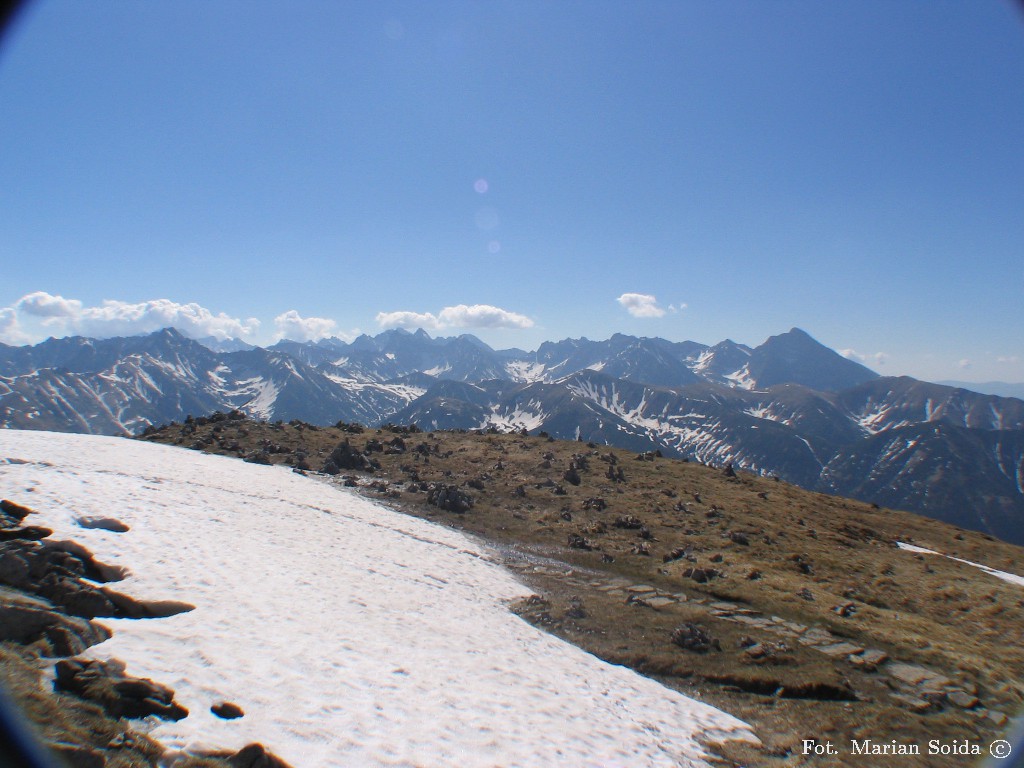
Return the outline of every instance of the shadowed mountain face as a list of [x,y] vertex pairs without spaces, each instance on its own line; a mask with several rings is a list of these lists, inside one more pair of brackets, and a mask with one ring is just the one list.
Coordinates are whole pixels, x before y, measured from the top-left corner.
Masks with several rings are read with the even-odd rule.
[[118,434],[218,410],[237,409],[261,419],[331,424],[337,421],[415,423],[425,429],[521,429],[642,451],[650,450],[777,476],[804,487],[920,512],[1024,544],[1024,402],[900,377],[883,377],[827,348],[796,328],[752,349],[728,340],[713,345],[617,335],[607,340],[570,339],[545,343],[537,351],[494,350],[475,337],[432,338],[424,332],[391,331],[353,341],[281,342],[266,350],[222,343],[218,353],[167,328],[150,336],[102,340],[76,338],[49,340],[33,347],[0,347],[0,424],[6,427]]

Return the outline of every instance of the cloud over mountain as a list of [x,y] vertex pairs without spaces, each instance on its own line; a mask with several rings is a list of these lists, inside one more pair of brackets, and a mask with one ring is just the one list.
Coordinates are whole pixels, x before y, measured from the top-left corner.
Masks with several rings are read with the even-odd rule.
[[303,318],[294,308],[275,317],[274,324],[277,329],[276,338],[281,339],[288,339],[301,342],[314,341],[335,335],[337,331],[337,322],[328,318],[313,317]]
[[460,304],[443,308],[438,314],[407,311],[379,312],[376,316],[377,323],[383,328],[423,328],[429,330],[436,330],[444,328],[501,328],[522,329],[532,327],[535,322],[527,316],[490,305],[482,304],[469,305]]
[[655,317],[661,317],[666,314],[666,310],[658,305],[656,297],[648,294],[632,293],[627,292],[619,296],[616,301],[627,310],[628,313],[634,317],[646,318]]
[[0,335],[15,342],[27,340],[27,335],[21,331],[21,320],[41,325],[50,335],[77,334],[100,338],[148,333],[167,327],[174,327],[192,338],[213,337],[220,340],[250,336],[258,331],[260,321],[254,318],[242,319],[232,317],[222,312],[216,314],[197,303],[182,304],[168,299],[154,299],[135,303],[109,299],[96,306],[86,306],[79,300],[37,291],[24,296],[11,307],[0,311]]

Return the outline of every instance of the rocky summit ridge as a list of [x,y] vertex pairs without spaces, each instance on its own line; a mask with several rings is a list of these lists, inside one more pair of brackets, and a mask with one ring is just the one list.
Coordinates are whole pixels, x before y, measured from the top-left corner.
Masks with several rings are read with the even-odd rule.
[[482,429],[519,430],[693,459],[720,467],[728,464],[815,490],[913,511],[1024,544],[1024,401],[901,377],[884,377],[822,345],[796,327],[753,348],[728,340],[713,345],[616,334],[607,340],[571,339],[543,343],[536,351],[496,350],[469,334],[443,339],[396,329],[346,342],[336,338],[303,343],[285,340],[267,348],[207,341],[208,347],[169,328],[146,336],[100,340],[74,337],[23,347],[0,346],[0,427],[131,435],[185,417],[235,410],[266,421],[300,421],[323,426],[343,421],[375,426],[391,422],[416,424],[425,429]]

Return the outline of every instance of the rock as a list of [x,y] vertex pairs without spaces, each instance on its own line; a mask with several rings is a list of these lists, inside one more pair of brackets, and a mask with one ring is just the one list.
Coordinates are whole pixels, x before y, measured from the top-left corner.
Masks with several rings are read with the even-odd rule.
[[233,768],[291,768],[291,766],[278,757],[269,752],[260,744],[250,744],[232,755],[226,757],[227,764]]
[[50,751],[56,755],[61,765],[70,768],[104,768],[107,764],[106,757],[102,752],[88,747],[59,742],[54,742],[47,745]]
[[9,517],[19,521],[23,519],[28,515],[35,511],[29,508],[10,501],[6,499],[0,501],[0,512]]
[[465,513],[473,507],[473,498],[455,485],[434,484],[430,486],[427,495],[427,503],[443,510],[458,513]]
[[118,613],[114,606],[100,590],[73,579],[55,576],[50,574],[40,582],[37,593],[64,609],[69,614],[87,619],[99,617],[114,617]]
[[579,486],[581,483],[581,477],[575,466],[570,466],[563,475],[563,479],[567,482],[575,486]]
[[672,605],[674,605],[677,601],[673,598],[662,596],[655,596],[646,600],[649,606],[653,608],[658,609]]
[[673,630],[671,634],[671,641],[680,647],[693,652],[703,653],[713,648],[721,650],[720,642],[711,636],[706,630],[697,624],[685,623]]
[[995,726],[1000,727],[1004,726],[1008,721],[1008,716],[1001,712],[993,710],[989,710],[986,715],[987,719],[991,721]]
[[958,690],[954,690],[946,694],[946,698],[954,705],[964,710],[971,710],[978,706],[978,697],[972,695],[966,691]]
[[917,686],[927,684],[937,688],[951,683],[949,678],[926,668],[901,662],[891,662],[885,666],[885,672],[900,682],[910,686]]
[[336,446],[325,463],[322,471],[327,474],[337,475],[340,470],[348,470],[371,471],[379,469],[380,465],[375,459],[371,459],[351,446],[347,438]]
[[643,527],[643,522],[635,516],[630,514],[631,515],[626,515],[618,516],[613,523],[614,527],[625,529],[639,529]]
[[48,558],[48,568],[60,566],[77,575],[82,575],[91,580],[105,583],[124,579],[128,572],[125,567],[106,564],[97,560],[91,551],[77,542],[60,540],[41,542],[41,556]]
[[932,708],[932,704],[925,700],[911,695],[898,693],[890,693],[891,697],[913,712],[922,713],[927,711]]
[[736,531],[730,532],[730,540],[734,542],[743,546],[749,546],[750,542],[748,536],[744,533]]
[[862,668],[867,671],[873,671],[880,665],[888,660],[888,654],[882,651],[875,649],[866,649],[863,653],[851,656],[848,660],[854,665]]
[[862,654],[865,648],[845,642],[842,642],[824,646],[814,646],[817,650],[831,657],[836,658]]
[[667,563],[681,558],[686,555],[686,549],[682,547],[678,547],[663,556],[663,562]]
[[0,541],[24,540],[29,541],[35,541],[43,539],[49,536],[53,533],[52,529],[47,528],[40,526],[23,526],[23,527],[0,529]]
[[832,611],[841,617],[847,618],[855,614],[857,609],[855,603],[851,602],[847,602],[833,607]]
[[244,712],[241,707],[231,702],[225,702],[221,701],[211,706],[211,712],[218,717],[224,719],[237,719],[244,716]]
[[191,611],[195,609],[194,605],[182,601],[168,600],[149,601],[137,599],[105,588],[100,588],[101,593],[114,605],[116,612],[114,617],[138,619],[163,618]]
[[130,527],[124,523],[112,517],[78,517],[75,522],[81,527],[88,529],[99,529],[117,533],[122,533],[130,531]]
[[589,551],[595,548],[593,542],[578,534],[569,534],[567,538],[567,545],[571,548]]
[[802,599],[809,601],[814,601],[814,596],[808,588],[804,587],[795,594]]
[[24,586],[28,582],[30,571],[28,561],[21,553],[11,550],[0,552],[0,583],[18,587]]
[[56,664],[55,689],[67,691],[87,700],[97,703],[109,714],[115,717],[140,718],[151,715],[170,720],[180,720],[188,715],[188,710],[173,700],[174,691],[151,680],[126,676],[123,664],[114,660],[107,662],[92,660],[65,659]]
[[682,572],[683,577],[690,578],[699,583],[706,583],[713,578],[717,578],[722,576],[721,572],[713,568],[688,568]]
[[723,475],[728,478],[734,478],[737,476],[732,463],[730,461],[725,467],[723,471]]
[[111,633],[106,627],[50,609],[46,604],[0,604],[0,640],[26,645],[41,641],[45,642],[50,651],[42,651],[44,656],[71,656],[80,653],[89,647],[109,639]]

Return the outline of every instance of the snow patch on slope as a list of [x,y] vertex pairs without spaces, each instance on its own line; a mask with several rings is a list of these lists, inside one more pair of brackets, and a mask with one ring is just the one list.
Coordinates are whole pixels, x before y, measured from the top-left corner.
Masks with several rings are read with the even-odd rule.
[[541,363],[518,360],[505,363],[505,369],[507,373],[512,380],[517,382],[530,383],[541,381],[544,377],[546,366]]
[[[527,624],[508,611],[506,601],[530,594],[478,545],[454,531],[405,516],[354,495],[286,471],[164,446],[113,438],[6,430],[0,432],[0,480],[10,488],[34,489],[24,501],[38,511],[33,521],[55,529],[55,537],[79,540],[102,561],[128,567],[132,575],[117,588],[139,598],[185,600],[198,606],[193,611],[157,621],[104,620],[116,634],[87,654],[127,661],[129,673],[170,684],[191,714],[179,723],[156,723],[151,734],[173,748],[235,748],[259,740],[292,764],[310,768],[359,765],[707,766],[697,739],[755,738],[743,722],[620,667],[610,665]],[[124,534],[77,527],[76,518],[113,513],[132,529]],[[221,698],[239,703],[247,714],[237,721],[218,720],[208,709]]]
[[735,388],[747,390],[753,390],[756,383],[751,376],[749,372],[749,364],[745,364],[741,369],[729,374],[725,374],[723,378],[727,381],[729,385]]
[[908,544],[901,542],[897,542],[897,547],[903,550],[915,553],[939,555],[971,566],[982,570],[991,575],[1006,581],[1020,586],[1024,586],[1024,576],[1022,576],[998,570],[975,562],[944,554],[939,552],[914,545]]

